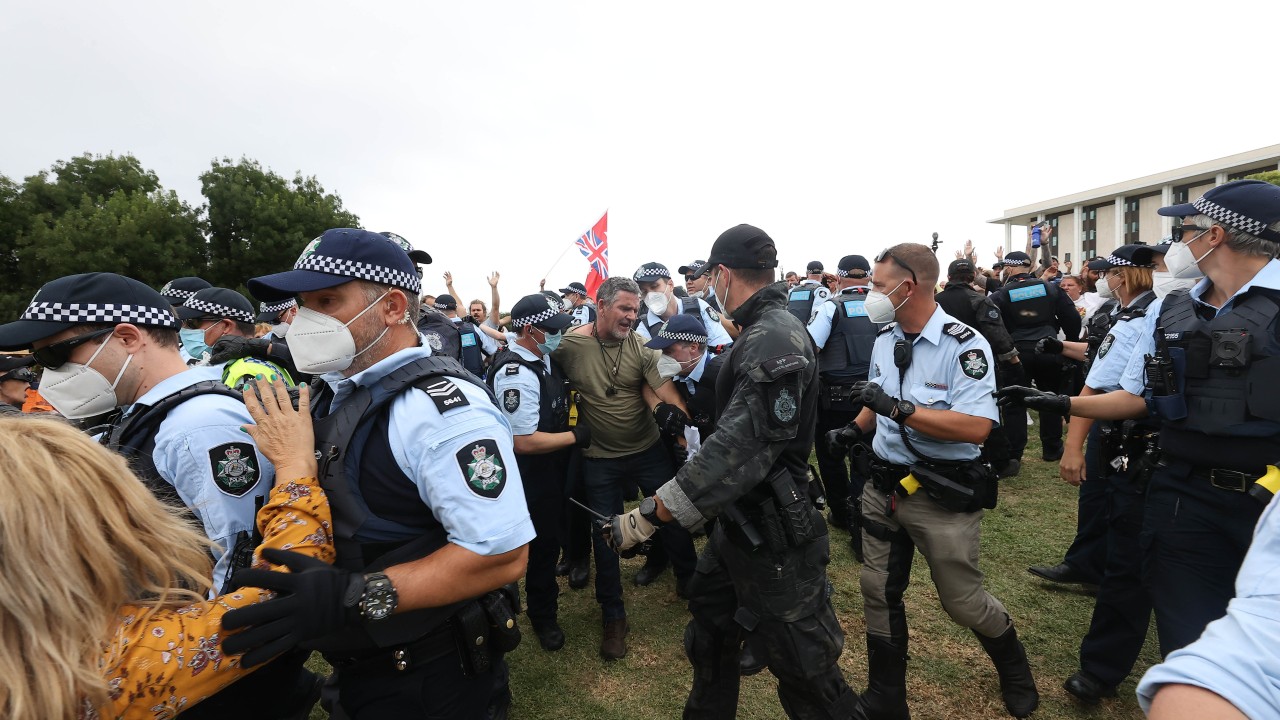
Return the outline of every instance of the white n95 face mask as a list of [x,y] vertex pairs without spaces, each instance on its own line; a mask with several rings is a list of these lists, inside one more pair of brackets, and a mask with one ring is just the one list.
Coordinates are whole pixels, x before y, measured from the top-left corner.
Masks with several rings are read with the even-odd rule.
[[364,348],[357,351],[355,340],[348,327],[389,294],[385,293],[345,324],[331,316],[301,306],[285,337],[297,369],[304,373],[318,375],[346,370],[358,356],[369,350],[390,330],[390,325]]
[[1203,271],[1198,267],[1198,263],[1204,260],[1215,248],[1211,248],[1197,259],[1189,245],[1209,231],[1201,230],[1202,231],[1187,241],[1173,243],[1166,253],[1165,263],[1168,270],[1175,279],[1196,279],[1204,276]]
[[674,378],[682,374],[683,370],[681,363],[673,357],[663,354],[658,358],[657,369],[660,376],[664,379],[669,379]]
[[896,307],[889,296],[900,288],[905,279],[892,289],[888,294],[872,291],[867,294],[864,303],[864,308],[870,321],[876,324],[886,324],[894,321],[896,316],[896,310],[907,302],[906,298]]
[[115,389],[134,356],[129,355],[113,381],[109,381],[99,372],[90,366],[114,335],[109,335],[106,341],[102,343],[85,364],[68,362],[55,369],[46,369],[41,380],[39,392],[60,414],[69,419],[84,419],[110,412],[120,405]]
[[655,315],[661,315],[667,308],[669,303],[667,297],[664,293],[656,292],[651,292],[645,295],[644,301],[647,309]]
[[1170,272],[1162,271],[1153,272],[1153,291],[1158,298],[1163,298],[1174,291],[1182,289],[1189,289],[1199,282],[1199,278],[1175,278]]
[[1096,289],[1098,294],[1101,298],[1108,299],[1114,298],[1114,294],[1109,282],[1109,277],[1105,274],[1100,276],[1096,283]]

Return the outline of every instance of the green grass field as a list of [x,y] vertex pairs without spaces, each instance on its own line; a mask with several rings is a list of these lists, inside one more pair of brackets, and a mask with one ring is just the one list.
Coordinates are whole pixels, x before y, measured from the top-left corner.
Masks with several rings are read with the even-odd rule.
[[[562,577],[560,620],[569,640],[556,654],[542,651],[523,617],[525,640],[509,658],[515,702],[510,716],[515,720],[590,719],[646,720],[679,717],[692,677],[680,640],[689,615],[674,591],[674,579],[669,572],[653,585],[641,589],[630,582],[643,559],[623,560],[623,580],[631,629],[627,658],[610,664],[599,660],[600,616],[591,587],[571,591]],[[1002,482],[999,507],[986,513],[983,525],[982,565],[988,589],[1007,606],[1029,654],[1042,699],[1034,718],[1142,718],[1134,697],[1134,683],[1156,660],[1154,627],[1134,674],[1120,689],[1119,697],[1090,710],[1079,705],[1060,686],[1077,667],[1078,647],[1089,621],[1094,599],[1083,592],[1055,589],[1026,572],[1027,565],[1058,563],[1075,532],[1076,490],[1057,479],[1057,464],[1040,461],[1037,441],[1027,448],[1021,476]],[[908,685],[912,716],[918,720],[1008,718],[1001,703],[995,671],[972,633],[953,624],[939,606],[924,560],[918,553],[906,599],[911,639]],[[836,589],[835,606],[847,637],[840,664],[855,691],[865,687],[866,660],[858,565],[849,550],[847,533],[834,529],[829,576]],[[785,717],[776,696],[776,682],[767,671],[743,680],[738,717],[761,720]],[[311,718],[328,717],[317,708]],[[324,666],[318,657],[312,660],[317,669]]]

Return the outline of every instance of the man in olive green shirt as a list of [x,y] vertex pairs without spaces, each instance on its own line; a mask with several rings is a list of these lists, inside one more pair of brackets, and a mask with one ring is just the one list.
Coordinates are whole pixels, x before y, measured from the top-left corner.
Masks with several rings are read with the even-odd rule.
[[[579,408],[580,418],[591,428],[591,445],[583,451],[583,468],[588,506],[606,516],[618,515],[623,509],[623,481],[634,482],[647,497],[676,472],[669,452],[660,441],[659,426],[678,434],[688,420],[677,391],[657,370],[658,352],[644,347],[644,340],[634,332],[640,306],[640,291],[633,279],[617,277],[606,280],[598,291],[597,319],[568,333],[552,357],[561,366],[582,399]],[[598,535],[592,539],[596,563],[596,598],[602,608],[604,627],[601,656],[608,661],[626,656],[627,620],[623,601],[618,555]],[[671,558],[680,595],[694,571],[696,557],[689,532],[677,526],[659,535],[644,568],[636,576],[637,584],[649,584],[660,574]]]

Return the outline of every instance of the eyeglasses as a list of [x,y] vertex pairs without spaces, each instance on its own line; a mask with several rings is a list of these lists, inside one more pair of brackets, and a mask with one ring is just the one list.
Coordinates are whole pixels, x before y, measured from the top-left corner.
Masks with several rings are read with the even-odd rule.
[[1201,228],[1193,224],[1188,225],[1179,225],[1172,228],[1172,236],[1173,242],[1183,242],[1185,233],[1189,231],[1197,231],[1197,235],[1213,228]]
[[192,319],[183,320],[182,327],[189,330],[200,330],[203,323],[213,321],[220,321],[222,318],[206,316],[205,317],[191,318]]
[[28,368],[20,368],[0,376],[0,382],[14,380],[29,383],[36,380],[36,375]]
[[33,350],[32,355],[38,364],[47,369],[56,369],[67,363],[71,353],[75,348],[96,338],[112,333],[115,326],[95,331],[52,344],[37,350]]
[[697,279],[698,276],[694,275],[685,275],[684,278],[686,282],[691,282]]
[[889,259],[893,260],[897,265],[906,270],[911,274],[911,278],[913,282],[919,285],[916,275],[913,269],[899,258],[892,254],[889,248],[885,248],[875,257],[874,262],[879,263]]

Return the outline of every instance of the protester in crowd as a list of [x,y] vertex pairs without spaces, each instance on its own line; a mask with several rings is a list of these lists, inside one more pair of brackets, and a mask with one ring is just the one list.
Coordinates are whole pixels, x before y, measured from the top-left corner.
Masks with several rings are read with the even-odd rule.
[[785,274],[785,282],[789,288],[794,287],[800,283],[800,278],[797,273],[793,271],[790,271]]
[[[203,700],[252,671],[238,657],[221,652],[222,620],[228,610],[253,605],[263,596],[256,588],[230,589],[211,599],[211,544],[184,516],[152,495],[121,458],[60,420],[0,418],[0,494],[21,501],[0,503],[0,625],[5,650],[0,656],[0,715],[7,718],[159,718],[199,709]],[[316,479],[316,462],[310,450],[306,389],[299,398],[301,412],[292,411],[282,383],[262,387],[264,404],[248,396],[248,436],[277,464],[278,479],[256,521],[263,540],[259,551],[269,561],[277,549],[287,548],[318,563],[333,561],[328,502]],[[241,717],[261,717],[255,708],[268,700],[260,697],[238,709]]]

